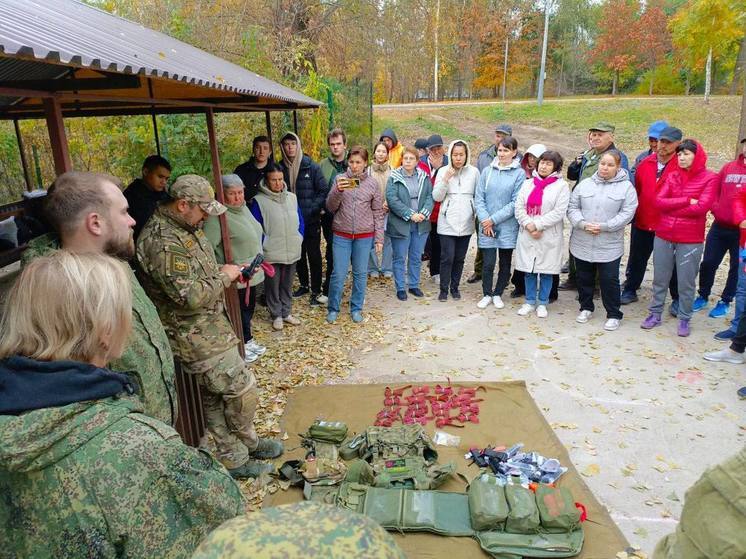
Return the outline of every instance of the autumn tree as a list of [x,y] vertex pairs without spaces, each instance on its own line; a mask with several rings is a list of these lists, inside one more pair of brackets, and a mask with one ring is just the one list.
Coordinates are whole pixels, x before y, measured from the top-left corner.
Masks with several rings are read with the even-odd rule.
[[684,61],[688,72],[701,72],[704,66],[705,78],[705,102],[709,101],[711,86],[712,66],[714,62],[728,60],[735,61],[735,54],[746,28],[746,4],[741,0],[691,0],[682,6],[669,23],[674,45],[679,49],[679,58]]
[[644,11],[637,22],[638,52],[638,58],[641,63],[641,67],[647,69],[650,75],[649,95],[653,95],[654,87],[654,78],[656,67],[663,63],[672,49],[670,33],[667,28],[667,16],[664,9],[662,0],[648,0]]
[[607,0],[603,6],[599,23],[599,32],[594,50],[593,60],[612,74],[612,96],[617,94],[621,74],[633,68],[638,61],[637,36],[638,32],[637,23],[639,5],[636,0]]

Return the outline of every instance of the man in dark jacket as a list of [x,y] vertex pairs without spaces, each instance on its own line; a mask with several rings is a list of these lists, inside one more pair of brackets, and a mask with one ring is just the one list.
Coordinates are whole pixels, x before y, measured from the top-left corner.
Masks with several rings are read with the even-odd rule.
[[245,200],[247,204],[254,198],[258,191],[261,180],[265,178],[266,170],[268,163],[273,162],[273,157],[270,140],[267,136],[261,135],[254,138],[252,145],[252,157],[247,161],[241,164],[235,168],[234,173],[240,177],[245,187],[244,192]]
[[300,286],[293,294],[296,298],[309,293],[309,267],[310,269],[310,291],[311,305],[315,306],[326,302],[321,293],[322,283],[322,262],[320,245],[321,237],[321,216],[329,189],[320,167],[308,156],[303,154],[300,139],[294,133],[286,133],[281,140],[281,147],[283,155],[281,163],[285,182],[289,190],[296,195],[299,208],[302,214],[305,228],[300,260],[297,266],[297,270]]
[[[347,160],[348,155],[347,148],[346,134],[342,128],[334,128],[327,134],[327,142],[329,147],[330,155],[320,161],[319,165],[327,186],[327,192],[330,191],[337,175],[346,172],[348,167]],[[326,264],[326,271],[322,287],[322,296],[317,298],[318,302],[324,304],[328,301],[327,297],[333,268],[333,237],[332,226],[334,215],[325,206],[322,210],[321,224],[326,246],[325,254]]]
[[158,155],[150,155],[144,160],[142,168],[142,178],[135,179],[124,191],[124,195],[129,205],[128,213],[135,220],[134,237],[136,242],[142,229],[161,201],[168,199],[168,195],[166,191],[168,180],[171,174],[171,165],[166,159]]

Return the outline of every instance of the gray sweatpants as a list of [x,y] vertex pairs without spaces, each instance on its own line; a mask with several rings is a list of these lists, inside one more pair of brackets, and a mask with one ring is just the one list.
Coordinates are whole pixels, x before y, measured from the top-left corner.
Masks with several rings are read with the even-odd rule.
[[678,281],[679,305],[679,319],[689,320],[692,315],[692,307],[696,292],[696,278],[698,273],[703,251],[703,243],[673,243],[662,239],[656,236],[654,240],[653,260],[654,266],[653,291],[653,298],[649,309],[651,313],[662,314],[670,281],[675,265]]
[[272,319],[279,317],[286,318],[291,314],[293,297],[292,290],[295,275],[296,263],[291,264],[273,264],[275,271],[274,278],[265,273],[264,285],[266,301],[269,312]]

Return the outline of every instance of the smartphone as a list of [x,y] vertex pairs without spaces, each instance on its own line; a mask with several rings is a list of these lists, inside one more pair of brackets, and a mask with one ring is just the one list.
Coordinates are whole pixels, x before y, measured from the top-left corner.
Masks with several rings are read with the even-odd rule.
[[355,177],[351,177],[347,179],[348,183],[348,187],[346,188],[358,188],[360,184],[360,179]]

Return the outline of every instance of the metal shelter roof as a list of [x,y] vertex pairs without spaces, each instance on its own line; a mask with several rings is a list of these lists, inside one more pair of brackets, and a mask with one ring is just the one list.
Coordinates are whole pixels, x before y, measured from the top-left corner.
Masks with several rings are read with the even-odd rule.
[[44,114],[42,97],[56,96],[60,101],[64,116],[97,116],[124,114],[193,112],[209,106],[217,112],[284,110],[319,107],[322,103],[239,66],[161,33],[74,0],[0,0],[0,119],[40,117]]

